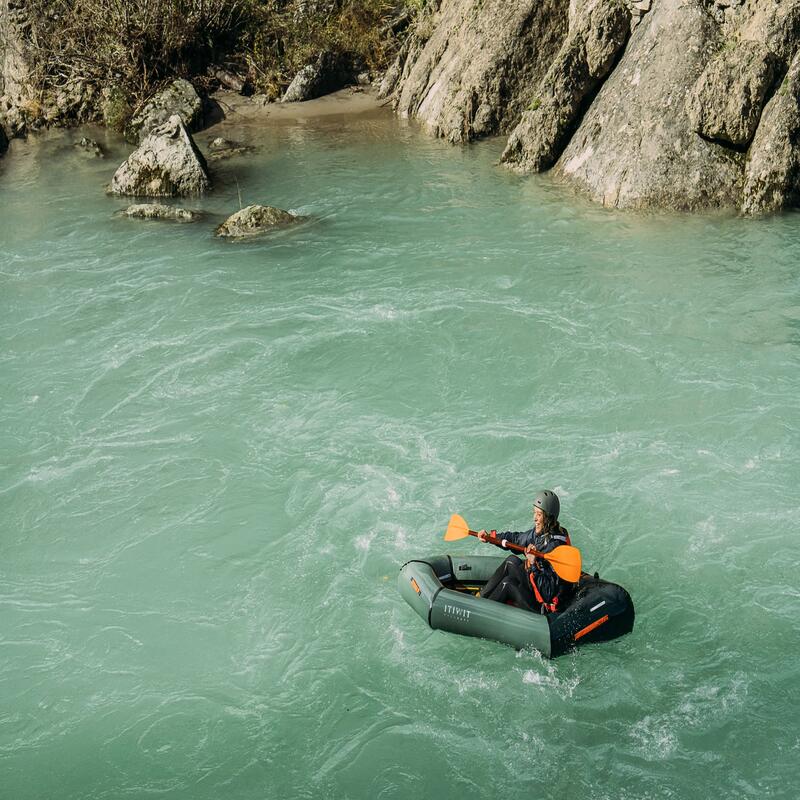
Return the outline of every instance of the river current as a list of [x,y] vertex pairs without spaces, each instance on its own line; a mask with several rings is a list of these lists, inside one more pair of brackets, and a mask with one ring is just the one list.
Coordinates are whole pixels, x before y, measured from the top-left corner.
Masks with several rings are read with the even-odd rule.
[[[224,132],[258,148],[251,155],[214,164],[215,192],[190,206],[207,211],[204,223],[179,225],[116,218],[125,202],[104,196],[104,187],[129,148],[105,136],[109,159],[90,159],[71,145],[86,131],[61,132],[14,143],[0,165],[0,792],[6,800],[369,798],[794,798],[800,777],[798,532],[800,459],[800,215],[752,221],[729,217],[620,214],[594,207],[544,176],[519,177],[498,166],[499,141],[454,149],[384,111],[228,127]],[[428,629],[396,593],[397,569],[411,557],[490,551],[474,540],[442,542],[449,515],[460,512],[473,527],[529,528],[532,496],[546,486],[560,493],[563,520],[589,569],[628,588],[638,611],[633,634],[556,659]],[[212,231],[241,201],[288,208],[311,218],[306,224],[245,244],[215,240]]]

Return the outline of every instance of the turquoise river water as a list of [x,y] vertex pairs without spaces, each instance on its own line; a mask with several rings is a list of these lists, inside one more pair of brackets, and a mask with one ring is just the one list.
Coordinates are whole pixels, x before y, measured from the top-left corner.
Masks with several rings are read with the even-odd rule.
[[[210,216],[195,225],[135,222],[113,217],[127,203],[104,196],[104,186],[129,149],[107,138],[111,158],[91,161],[73,148],[78,130],[15,143],[0,164],[0,794],[3,800],[362,798],[795,798],[800,791],[798,521],[800,501],[800,216],[754,221],[712,216],[641,216],[600,210],[543,177],[517,177],[497,165],[501,142],[454,149],[384,111],[234,126],[225,131],[258,146],[255,154],[215,165],[215,192],[195,204]],[[397,569],[411,557],[483,551],[478,541],[442,542],[449,515],[459,511],[473,527],[528,528],[533,492],[551,486],[562,496],[563,519],[589,568],[629,589],[638,610],[633,634],[550,661],[503,645],[429,630],[396,593]],[[213,226],[237,208],[260,201],[308,214],[312,221],[261,240],[235,245],[212,238]]]

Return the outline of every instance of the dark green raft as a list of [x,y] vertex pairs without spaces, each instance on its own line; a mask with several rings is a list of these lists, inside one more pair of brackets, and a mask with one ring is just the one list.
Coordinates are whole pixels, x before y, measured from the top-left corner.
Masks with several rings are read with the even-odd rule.
[[543,615],[474,596],[504,560],[505,556],[466,555],[462,556],[441,555],[407,562],[400,570],[398,588],[402,597],[431,628],[498,641],[520,649],[533,647],[547,657],[558,656],[580,644],[611,640],[632,631],[634,622],[634,607],[628,592],[619,586],[583,572],[572,597],[564,609],[554,613]]

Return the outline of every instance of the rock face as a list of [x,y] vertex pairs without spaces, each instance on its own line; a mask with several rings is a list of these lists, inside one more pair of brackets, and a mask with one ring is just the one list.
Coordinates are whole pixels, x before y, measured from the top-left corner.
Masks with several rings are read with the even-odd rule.
[[141,219],[152,220],[162,220],[180,222],[195,222],[202,218],[202,214],[192,210],[174,206],[169,206],[162,204],[135,204],[120,212],[122,216]]
[[145,138],[141,145],[119,168],[113,177],[109,189],[112,194],[151,197],[166,197],[202,194],[211,186],[205,161],[180,118],[175,115]]
[[607,75],[624,47],[629,33],[631,17],[626,7],[620,3],[603,0],[582,0],[571,5],[568,36],[536,92],[529,108],[511,134],[501,160],[526,170],[539,171],[550,169],[560,155],[578,121],[586,102]]
[[319,54],[315,61],[302,68],[294,78],[281,99],[282,103],[304,101],[316,98],[337,90],[356,80],[352,70],[341,58],[332,53],[326,51]]
[[623,59],[605,82],[558,162],[556,172],[604,205],[617,208],[671,208],[683,210],[730,206],[741,185],[741,164],[734,153],[704,140],[694,132],[685,108],[685,98],[720,45],[720,30],[698,1],[690,0],[659,0],[632,34]]
[[780,69],[778,57],[761,42],[745,41],[723,48],[708,64],[688,95],[686,108],[693,130],[705,138],[727,143],[736,148],[745,149],[754,136],[766,98],[772,89]]
[[0,155],[4,154],[8,147],[8,140],[3,127],[0,124]]
[[800,0],[450,0],[427,2],[395,63],[384,75],[379,95],[392,97],[399,113],[418,118],[432,133],[456,143],[491,134],[512,131],[501,160],[518,171],[547,171],[607,206],[623,209],[683,209],[727,208],[753,215],[800,204],[800,167],[794,154],[800,146],[797,61],[800,50]]
[[400,115],[417,117],[434,134],[456,143],[506,131],[516,124],[532,99],[533,87],[542,80],[567,33],[569,0],[442,0],[428,6],[419,19],[406,48],[387,74],[381,87],[383,97],[392,92],[395,106]]
[[782,84],[765,108],[746,163],[742,208],[742,212],[750,216],[778,211],[800,205],[800,52],[798,52]]
[[201,125],[203,118],[203,102],[191,83],[183,79],[178,79],[165,89],[156,95],[138,112],[134,115],[126,129],[126,138],[135,143],[139,143],[157,128],[161,126],[174,115],[178,116],[189,131],[197,131]]
[[0,0],[0,126],[4,128],[9,137],[25,134],[25,116],[22,110],[31,99],[30,70],[27,48],[20,32],[28,26],[27,12],[23,3]]
[[219,237],[238,239],[251,237],[304,220],[303,218],[277,208],[259,205],[250,205],[232,215],[216,229],[215,235]]

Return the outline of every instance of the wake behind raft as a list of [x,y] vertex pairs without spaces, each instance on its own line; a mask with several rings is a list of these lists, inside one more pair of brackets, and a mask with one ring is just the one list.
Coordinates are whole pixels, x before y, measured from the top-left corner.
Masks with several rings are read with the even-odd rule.
[[633,603],[627,591],[620,586],[582,572],[570,601],[562,610],[544,615],[475,596],[507,556],[456,555],[440,555],[408,562],[402,566],[398,579],[399,593],[430,627],[464,635],[494,640],[520,649],[535,648],[547,657],[556,657],[582,644],[612,640],[632,631],[635,616]]

